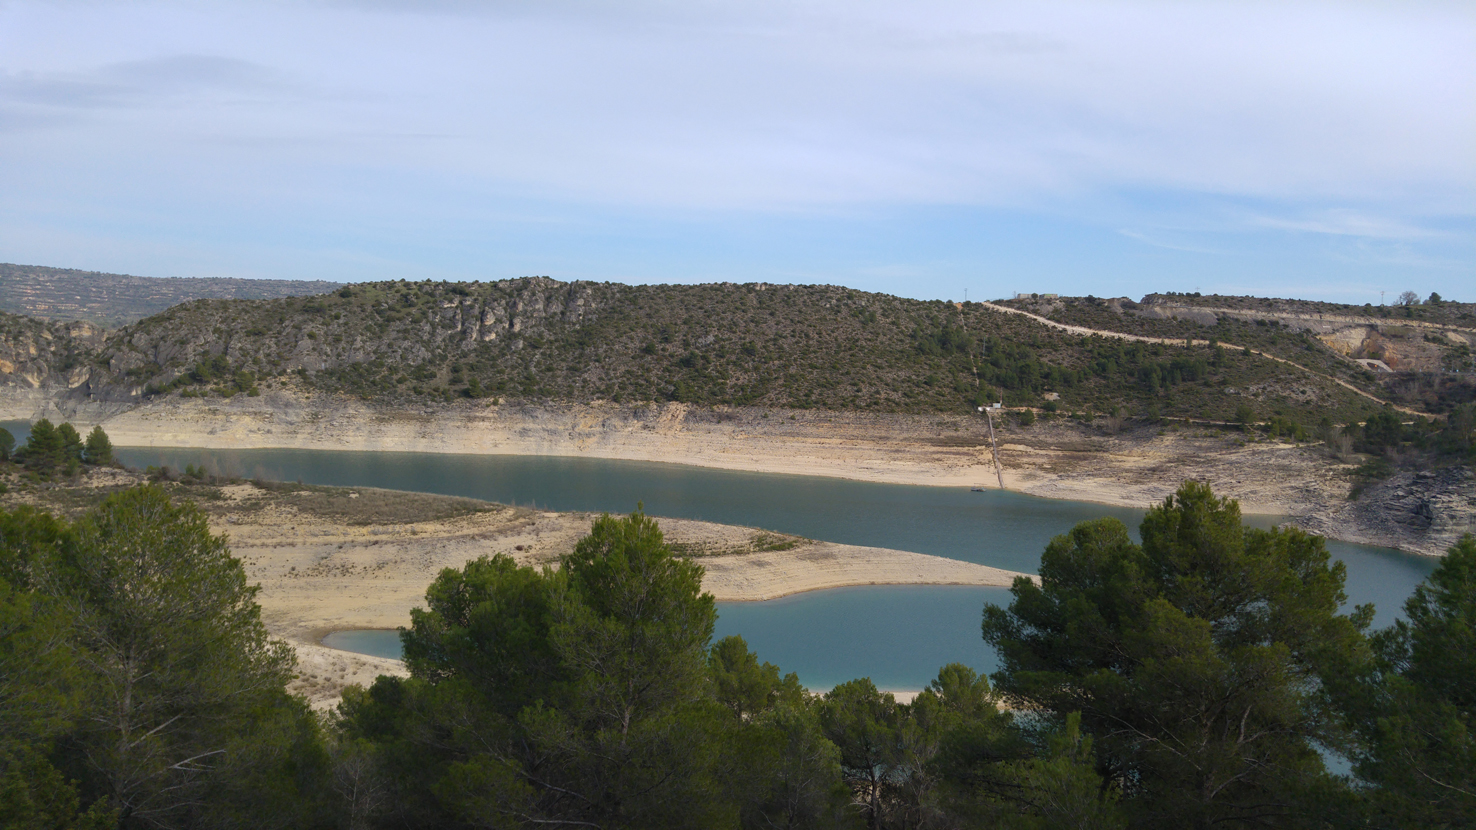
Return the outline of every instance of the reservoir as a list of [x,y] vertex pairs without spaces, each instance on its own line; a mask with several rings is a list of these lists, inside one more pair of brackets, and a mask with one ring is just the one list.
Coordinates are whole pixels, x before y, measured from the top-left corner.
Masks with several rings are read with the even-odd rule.
[[[821,477],[741,472],[679,465],[580,458],[299,450],[224,450],[119,447],[118,458],[130,467],[199,465],[219,474],[337,486],[375,487],[463,496],[553,511],[629,512],[641,501],[649,514],[763,528],[825,541],[913,551],[1033,573],[1048,541],[1081,521],[1112,515],[1124,522],[1135,535],[1143,510],[1040,498],[994,490],[976,493],[965,488],[883,484]],[[761,659],[796,673],[811,688],[823,689],[856,677],[869,676],[883,689],[921,689],[947,662],[963,662],[983,672],[994,669],[994,658],[979,636],[980,611],[986,603],[1008,605],[1009,589],[950,586],[869,586],[805,593],[760,603],[719,603],[718,637],[740,633]],[[1329,552],[1346,564],[1349,604],[1376,603],[1375,628],[1390,625],[1415,586],[1435,568],[1436,560],[1392,550],[1327,540]],[[335,633],[324,643],[348,650],[398,658],[398,634],[389,630]],[[1251,515],[1246,524],[1269,528],[1278,517]],[[24,442],[26,422],[0,423]]]
[[[1111,515],[1123,521],[1135,535],[1143,510],[1033,497],[1010,492],[874,483],[821,477],[743,472],[667,464],[582,458],[301,450],[209,450],[189,448],[118,448],[118,457],[131,467],[199,465],[222,474],[325,485],[373,487],[457,495],[553,511],[629,512],[641,501],[648,514],[756,527],[827,541],[907,550],[1033,573],[1047,542],[1082,521]],[[994,660],[978,633],[983,604],[1009,604],[1009,589],[944,586],[874,586],[810,592],[763,603],[720,603],[717,637],[741,633],[761,659],[798,674],[807,687],[822,688],[865,675],[883,688],[916,689],[926,685],[946,662],[964,662],[983,672],[994,669]],[[1433,570],[1437,560],[1396,551],[1327,540],[1329,551],[1347,565],[1349,604],[1376,603],[1376,628],[1393,622],[1413,588]],[[340,632],[324,643],[353,651],[399,656],[395,632]],[[1246,524],[1269,528],[1278,517],[1252,515]]]

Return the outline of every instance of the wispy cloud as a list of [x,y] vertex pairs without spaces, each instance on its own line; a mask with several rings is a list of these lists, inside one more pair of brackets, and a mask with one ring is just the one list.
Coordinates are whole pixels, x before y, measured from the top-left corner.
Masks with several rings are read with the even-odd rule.
[[216,56],[183,54],[151,59],[122,62],[88,69],[40,71],[21,70],[0,74],[0,105],[7,103],[66,109],[82,110],[152,105],[166,98],[187,94],[219,95],[223,93],[281,91],[287,88],[272,70],[248,61]]
[[1230,252],[1227,250],[1168,240],[1159,235],[1138,230],[1123,228],[1116,232],[1123,236],[1148,245],[1155,247],[1184,252],[1205,254],[1221,256]]
[[1398,218],[1374,215],[1352,210],[1326,210],[1314,216],[1297,218],[1257,216],[1250,219],[1249,224],[1256,227],[1296,232],[1386,240],[1405,240],[1426,239],[1448,235],[1443,232],[1419,226]]

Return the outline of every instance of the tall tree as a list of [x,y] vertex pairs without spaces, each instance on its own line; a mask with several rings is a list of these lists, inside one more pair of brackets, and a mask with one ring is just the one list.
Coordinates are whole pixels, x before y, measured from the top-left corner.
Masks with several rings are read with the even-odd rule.
[[[223,786],[215,771],[233,766],[248,742],[270,744],[267,727],[292,705],[283,691],[295,659],[287,645],[269,640],[240,562],[230,555],[223,537],[213,536],[197,508],[172,504],[164,490],[149,485],[114,494],[77,522],[75,545],[62,546],[51,579],[73,618],[82,670],[93,691],[74,745],[73,766],[120,810],[124,826],[188,826],[219,807],[205,798]],[[271,825],[258,815],[258,827]]]
[[95,465],[111,465],[114,460],[114,448],[108,436],[100,425],[94,427],[88,435],[85,444],[83,455],[86,462]]
[[27,468],[43,471],[50,471],[62,463],[64,459],[63,440],[56,426],[47,419],[43,418],[32,424],[26,444],[22,450],[22,455]]
[[839,750],[821,731],[816,697],[803,689],[794,673],[781,677],[777,666],[760,662],[741,636],[730,636],[713,645],[708,658],[714,696],[729,714],[727,730],[718,737],[723,743],[718,771],[731,800],[737,804],[742,828],[820,828],[850,826],[849,793],[842,781]]
[[1376,827],[1468,828],[1476,814],[1476,679],[1476,538],[1468,534],[1450,550],[1437,568],[1405,603],[1405,618],[1373,636],[1376,656],[1372,671],[1355,690],[1348,705],[1352,726],[1363,738],[1363,748],[1354,756],[1357,775],[1375,786],[1370,799]]
[[870,830],[889,826],[901,805],[899,796],[909,772],[904,763],[900,732],[905,713],[891,693],[879,691],[869,678],[862,678],[838,685],[827,694],[820,710],[820,722],[825,735],[839,748],[841,771]]
[[46,828],[105,827],[116,821],[104,798],[95,800],[84,813],[78,789],[52,763],[53,742],[73,728],[81,712],[85,687],[77,667],[76,653],[69,638],[71,620],[50,598],[34,591],[22,590],[0,577],[0,826],[25,830]]
[[48,514],[25,506],[12,511],[0,510],[0,825],[9,828],[59,828],[104,827],[117,822],[105,799],[94,794],[84,814],[77,786],[53,765],[54,743],[76,728],[88,689],[78,666],[78,653],[72,636],[73,620],[55,598],[36,590],[46,560],[62,546],[74,543],[69,527]]
[[64,422],[56,429],[61,445],[61,452],[63,463],[74,462],[79,462],[83,459],[84,443],[82,438],[74,426],[68,422]]
[[1307,792],[1328,780],[1315,745],[1336,738],[1322,680],[1367,651],[1362,635],[1373,609],[1343,617],[1343,564],[1331,564],[1321,539],[1295,530],[1243,529],[1237,503],[1215,497],[1206,485],[1189,482],[1144,517],[1141,546],[1133,542],[1122,524],[1111,518],[1084,523],[1052,541],[1043,555],[1039,581],[1016,579],[1010,608],[986,607],[982,634],[1001,654],[995,684],[1007,697],[1048,714],[1055,725],[1079,711],[1082,729],[1093,737],[1099,770],[1123,795],[1136,824],[1147,827],[1208,827],[1296,821]]
[[724,638],[712,646],[708,656],[708,667],[712,678],[714,694],[719,702],[728,708],[737,719],[744,720],[773,709],[777,705],[801,706],[806,702],[807,695],[795,674],[788,674],[781,678],[779,668],[772,663],[760,663],[743,638],[735,635]]

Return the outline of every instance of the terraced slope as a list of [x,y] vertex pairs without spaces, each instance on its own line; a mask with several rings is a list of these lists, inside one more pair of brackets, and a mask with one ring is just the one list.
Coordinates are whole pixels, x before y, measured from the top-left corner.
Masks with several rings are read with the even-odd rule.
[[113,327],[137,321],[183,302],[203,298],[230,299],[258,299],[319,294],[338,289],[341,284],[334,282],[227,278],[159,278],[0,263],[0,310],[52,321],[86,321],[105,327]]

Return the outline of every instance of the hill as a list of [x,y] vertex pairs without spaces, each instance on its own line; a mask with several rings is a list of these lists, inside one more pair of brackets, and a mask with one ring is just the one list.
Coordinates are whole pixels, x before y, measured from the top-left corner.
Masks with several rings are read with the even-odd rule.
[[263,299],[320,294],[338,289],[342,285],[333,282],[223,278],[157,278],[0,263],[0,310],[53,321],[86,321],[109,328],[135,322],[183,302],[203,298],[226,299]]
[[[529,401],[677,401],[706,406],[752,406],[905,413],[963,413],[991,400],[1045,412],[1185,417],[1229,421],[1246,405],[1259,420],[1280,416],[1306,423],[1362,420],[1378,405],[1332,380],[1343,377],[1376,395],[1383,390],[1373,374],[1314,339],[1296,338],[1297,356],[1312,372],[1219,344],[1144,343],[1072,334],[981,304],[918,301],[830,286],[710,285],[635,286],[558,281],[535,277],[491,283],[386,282],[343,287],[332,294],[306,298],[193,301],[122,328],[86,350],[89,375],[76,391],[97,400],[132,401],[157,395],[234,395],[289,382],[390,404],[484,397]],[[1192,322],[1144,319],[1176,337]],[[1253,342],[1271,349],[1282,335],[1269,335]]]

